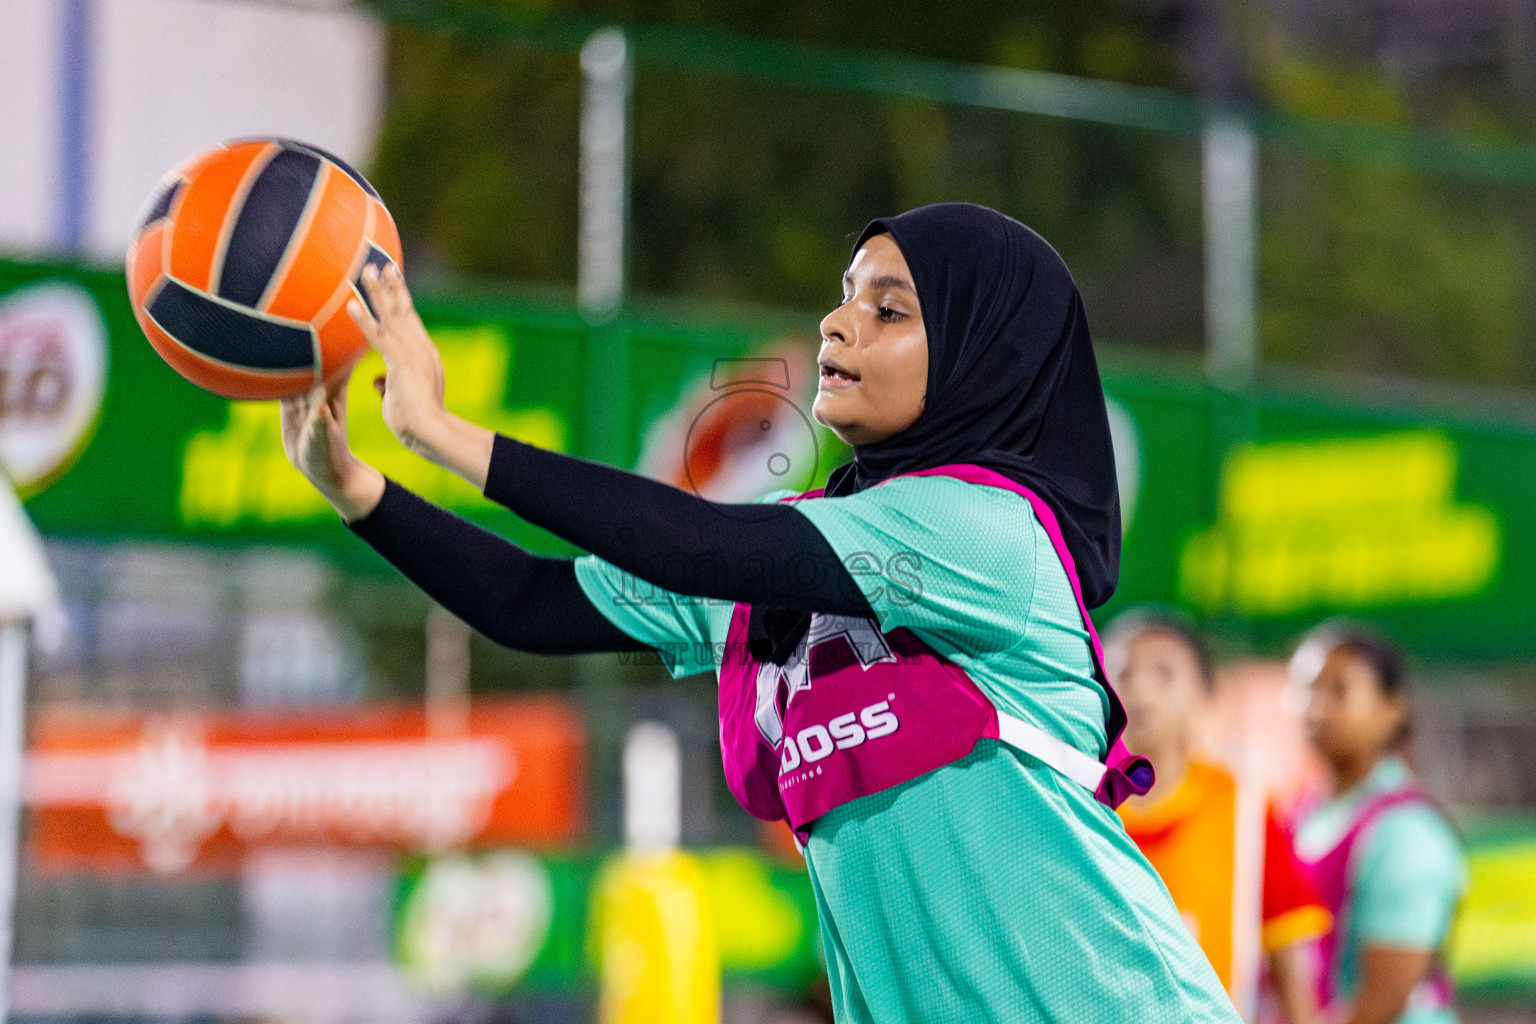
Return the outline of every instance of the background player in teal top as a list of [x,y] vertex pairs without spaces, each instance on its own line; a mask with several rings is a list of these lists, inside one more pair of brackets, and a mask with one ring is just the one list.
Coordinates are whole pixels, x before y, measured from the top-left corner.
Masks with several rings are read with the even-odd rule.
[[[593,553],[585,560],[538,559],[412,497],[349,454],[339,393],[320,391],[284,404],[284,441],[290,456],[360,535],[462,618],[506,644],[539,651],[657,648],[679,675],[710,667],[732,602],[750,606],[753,658],[783,665],[818,613],[853,617],[886,632],[902,627],[964,668],[997,706],[1091,756],[1104,751],[1106,694],[1096,681],[1089,640],[1062,564],[1029,503],[1013,493],[941,477],[892,477],[957,462],[984,466],[1038,493],[1058,520],[1090,607],[1108,598],[1118,573],[1119,517],[1107,422],[1081,301],[1060,257],[1027,228],[983,207],[947,203],[871,224],[857,244],[840,304],[824,321],[817,417],[855,447],[855,460],[830,477],[826,497],[785,505],[720,506],[654,482],[496,437],[443,409],[442,367],[395,271],[364,277],[378,320],[359,306],[351,311],[384,357],[383,414],[392,431],[414,450],[458,472],[517,513]],[[1037,1021],[1235,1022],[1238,1017],[1162,886],[1110,810],[1081,785],[1008,745],[982,739],[967,756],[903,783],[840,805],[811,822],[806,855],[816,893],[839,1020],[860,1022]]]
[[1409,703],[1402,657],[1386,640],[1358,630],[1324,627],[1299,648],[1292,670],[1311,690],[1306,722],[1315,745],[1333,772],[1332,796],[1302,819],[1296,835],[1297,852],[1304,860],[1319,861],[1353,835],[1351,850],[1341,851],[1342,905],[1335,910],[1338,947],[1333,963],[1325,965],[1337,997],[1336,1020],[1346,1024],[1448,1024],[1457,1018],[1444,997],[1449,991],[1436,983],[1437,960],[1467,879],[1460,842],[1442,812],[1425,800],[1412,800],[1391,805],[1362,825],[1362,816],[1386,796],[1418,789],[1411,771],[1399,753],[1408,738]]

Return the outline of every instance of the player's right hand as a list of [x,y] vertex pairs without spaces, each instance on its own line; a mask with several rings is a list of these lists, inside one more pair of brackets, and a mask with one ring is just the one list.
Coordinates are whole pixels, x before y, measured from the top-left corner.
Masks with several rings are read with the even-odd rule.
[[283,445],[290,462],[306,477],[347,522],[351,522],[370,513],[383,495],[384,483],[382,475],[353,455],[348,444],[346,430],[346,379],[328,385],[317,386],[304,394],[280,400]]

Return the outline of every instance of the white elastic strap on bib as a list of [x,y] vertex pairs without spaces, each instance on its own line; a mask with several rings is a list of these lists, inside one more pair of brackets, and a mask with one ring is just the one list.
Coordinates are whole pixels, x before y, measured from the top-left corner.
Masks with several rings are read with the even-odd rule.
[[1069,744],[1018,718],[998,711],[999,735],[1002,741],[1036,758],[1090,791],[1096,793],[1106,771],[1106,765]]

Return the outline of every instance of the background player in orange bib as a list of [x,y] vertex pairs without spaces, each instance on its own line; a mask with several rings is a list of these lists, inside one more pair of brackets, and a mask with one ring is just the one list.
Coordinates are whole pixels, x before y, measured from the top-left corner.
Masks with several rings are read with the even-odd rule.
[[1123,695],[1132,723],[1126,734],[1128,748],[1151,758],[1157,767],[1157,785],[1144,797],[1130,799],[1118,809],[1128,832],[1165,881],[1179,911],[1239,1007],[1251,1020],[1255,1012],[1257,951],[1266,955],[1282,1016],[1292,1024],[1308,1024],[1316,1017],[1315,1000],[1299,954],[1301,945],[1325,933],[1331,919],[1301,875],[1288,840],[1259,792],[1247,792],[1230,771],[1198,756],[1195,746],[1197,718],[1214,685],[1209,655],[1193,626],[1175,614],[1142,610],[1120,616],[1107,636],[1106,659],[1116,687]]

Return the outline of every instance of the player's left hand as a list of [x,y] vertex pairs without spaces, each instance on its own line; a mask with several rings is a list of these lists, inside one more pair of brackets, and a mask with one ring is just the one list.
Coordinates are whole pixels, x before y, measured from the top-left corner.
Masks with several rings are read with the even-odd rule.
[[432,439],[446,413],[444,397],[444,368],[439,353],[417,312],[399,269],[389,263],[381,274],[372,264],[364,269],[361,283],[374,311],[355,299],[348,303],[348,312],[383,359],[386,373],[373,381],[383,400],[383,417],[392,434],[408,448],[433,460]]
[[390,264],[381,273],[371,265],[364,270],[361,283],[374,311],[355,299],[348,303],[348,311],[374,348],[382,355],[386,373],[373,381],[382,398],[384,420],[393,435],[410,450],[454,472],[482,490],[485,485],[496,435],[449,413],[445,404],[444,366],[441,357],[416,311],[399,269]]

